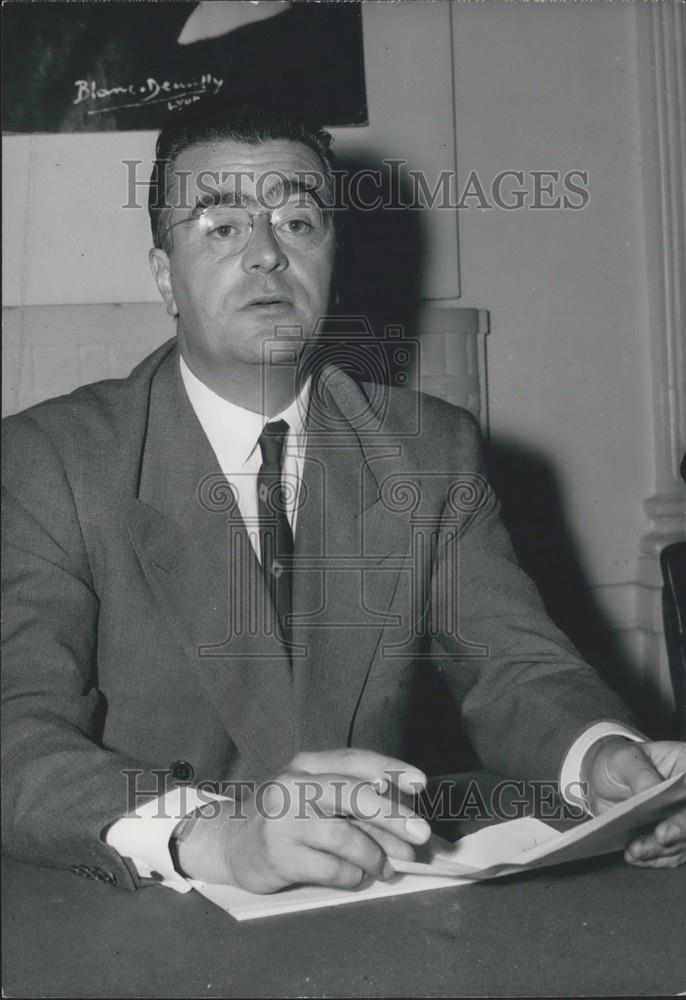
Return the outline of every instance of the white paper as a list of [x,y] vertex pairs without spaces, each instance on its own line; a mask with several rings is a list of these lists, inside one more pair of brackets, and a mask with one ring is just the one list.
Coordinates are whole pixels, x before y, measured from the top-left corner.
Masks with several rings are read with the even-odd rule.
[[232,886],[214,885],[193,881],[192,885],[201,894],[240,921],[422,891],[473,884],[475,880],[497,877],[622,849],[639,829],[653,825],[673,810],[681,802],[686,803],[686,781],[683,776],[676,776],[610,809],[600,817],[591,819],[564,833],[560,833],[541,821],[528,817],[487,827],[452,844],[435,836],[421,852],[431,858],[430,863],[391,861],[398,874],[388,881],[368,880],[355,890],[334,889],[320,886],[299,886],[271,894],[254,894]]
[[590,819],[561,834],[535,819],[526,818],[500,824],[449,846],[435,838],[431,841],[430,862],[422,864],[392,860],[393,867],[398,871],[420,874],[430,872],[446,875],[452,871],[461,878],[491,878],[622,850],[641,829],[651,827],[670,814],[680,804],[686,804],[686,775],[677,775],[613,807],[598,817]]
[[355,890],[336,889],[319,886],[301,886],[287,889],[277,893],[264,895],[251,893],[232,886],[209,884],[193,881],[192,885],[201,894],[240,921],[337,905],[409,893],[473,884],[473,880],[460,880],[453,875],[445,877],[424,874],[420,875],[408,875],[398,874],[387,881],[367,880]]

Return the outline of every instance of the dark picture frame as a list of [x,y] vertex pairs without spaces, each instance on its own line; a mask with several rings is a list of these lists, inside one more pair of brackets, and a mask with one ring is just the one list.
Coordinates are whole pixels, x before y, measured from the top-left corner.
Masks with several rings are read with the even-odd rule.
[[109,3],[17,2],[6,5],[3,12],[4,130],[11,133],[82,132],[159,129],[169,111],[216,92],[238,103],[278,98],[285,110],[307,108],[314,119],[329,125],[365,125],[368,121],[364,69],[361,8],[359,3],[288,3],[270,5],[276,12],[244,24],[252,14],[245,4],[226,10],[227,30],[201,38],[189,44],[178,43],[185,26],[202,5],[194,2],[133,2],[118,0]]

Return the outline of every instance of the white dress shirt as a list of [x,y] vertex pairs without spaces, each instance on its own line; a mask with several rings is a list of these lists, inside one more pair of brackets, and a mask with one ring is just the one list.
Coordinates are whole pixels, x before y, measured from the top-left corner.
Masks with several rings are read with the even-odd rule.
[[[257,476],[262,460],[258,440],[267,421],[285,420],[290,428],[286,441],[282,476],[293,483],[294,490],[287,491],[287,515],[295,536],[299,495],[303,469],[306,438],[305,421],[309,396],[309,382],[305,385],[297,398],[281,414],[268,418],[233,404],[216,394],[195,376],[181,358],[181,374],[188,397],[218,460],[219,465],[236,495],[239,508],[255,552],[260,557],[257,504]],[[169,849],[169,841],[177,822],[211,798],[221,798],[203,791],[202,797],[191,787],[174,789],[165,795],[147,802],[111,825],[106,834],[106,843],[133,861],[140,877],[156,877],[160,883],[183,893],[191,889],[190,883],[174,869]],[[586,729],[567,752],[560,774],[560,790],[574,805],[579,802],[583,758],[593,744],[608,735],[620,735],[635,741],[645,741],[641,735],[616,723],[600,722]]]
[[283,412],[269,418],[236,405],[218,395],[195,376],[181,357],[181,374],[188,397],[217,458],[219,466],[232,488],[256,555],[260,558],[260,546],[258,526],[257,477],[262,461],[258,440],[267,422],[283,420],[290,424],[282,459],[282,480],[292,485],[294,489],[284,491],[288,520],[295,535],[299,495],[304,461],[306,432],[305,424],[309,395],[309,380],[305,383],[299,395]]

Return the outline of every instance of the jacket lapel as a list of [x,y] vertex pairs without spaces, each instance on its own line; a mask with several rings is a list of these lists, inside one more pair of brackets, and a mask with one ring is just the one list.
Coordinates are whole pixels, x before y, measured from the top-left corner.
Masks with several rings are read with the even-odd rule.
[[363,435],[357,432],[353,415],[370,414],[369,400],[358,385],[337,369],[319,388],[317,413],[310,412],[302,494],[295,541],[296,569],[293,594],[293,639],[305,652],[293,660],[295,695],[301,722],[299,746],[311,750],[348,745],[356,708],[395,592],[407,534],[406,525],[383,502],[374,470],[376,459],[394,457],[399,448],[384,441],[379,427],[376,432],[365,420]]
[[128,526],[140,563],[174,634],[223,719],[234,742],[256,777],[269,777],[292,756],[294,744],[294,706],[290,664],[274,631],[273,611],[258,562],[230,490],[207,439],[185,394],[175,350],[161,365],[152,382],[148,424],[142,458],[138,496],[127,513]]

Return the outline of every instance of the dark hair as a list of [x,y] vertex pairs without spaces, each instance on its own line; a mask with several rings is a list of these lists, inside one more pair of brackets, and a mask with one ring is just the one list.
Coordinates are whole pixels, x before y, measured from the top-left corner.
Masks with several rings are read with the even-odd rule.
[[158,137],[156,145],[156,155],[150,179],[148,206],[154,246],[166,249],[166,219],[171,207],[170,197],[174,163],[182,151],[197,144],[220,141],[230,141],[252,144],[279,139],[297,141],[310,148],[318,157],[321,162],[326,183],[330,182],[333,158],[330,148],[332,137],[324,128],[277,106],[232,104],[221,98],[206,98],[170,115]]

